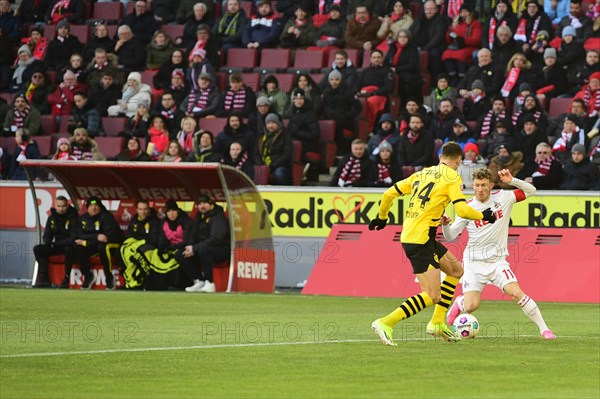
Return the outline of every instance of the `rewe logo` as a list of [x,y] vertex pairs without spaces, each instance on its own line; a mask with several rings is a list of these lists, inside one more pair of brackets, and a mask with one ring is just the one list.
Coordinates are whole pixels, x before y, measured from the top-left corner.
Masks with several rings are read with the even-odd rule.
[[255,279],[268,280],[267,263],[247,262],[239,261],[237,264],[237,278]]

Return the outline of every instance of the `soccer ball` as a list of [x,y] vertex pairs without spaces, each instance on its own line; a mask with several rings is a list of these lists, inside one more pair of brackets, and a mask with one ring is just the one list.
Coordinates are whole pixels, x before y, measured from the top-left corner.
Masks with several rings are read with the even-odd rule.
[[475,338],[479,330],[480,325],[476,317],[469,313],[465,313],[458,316],[454,322],[457,334],[461,336],[464,339],[471,339]]

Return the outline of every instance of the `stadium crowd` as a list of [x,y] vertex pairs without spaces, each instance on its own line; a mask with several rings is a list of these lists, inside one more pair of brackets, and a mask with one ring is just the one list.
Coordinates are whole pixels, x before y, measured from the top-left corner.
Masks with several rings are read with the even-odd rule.
[[504,169],[542,189],[599,190],[600,144],[600,3],[578,0],[498,0],[487,2],[476,0],[379,1],[365,0],[239,1],[159,0],[126,2],[93,0],[0,0],[0,115],[3,136],[15,139],[2,150],[2,178],[24,179],[19,161],[44,157],[55,159],[178,162],[219,162],[239,169],[260,184],[288,185],[318,179],[318,174],[335,165],[331,186],[385,186],[422,168],[436,163],[442,143],[459,142],[465,153],[461,173],[468,187],[472,169],[482,165]]

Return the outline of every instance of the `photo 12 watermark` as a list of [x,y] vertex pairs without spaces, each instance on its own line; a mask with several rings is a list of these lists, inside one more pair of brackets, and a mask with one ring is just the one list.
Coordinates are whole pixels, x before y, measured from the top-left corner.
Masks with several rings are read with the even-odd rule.
[[66,321],[60,322],[6,321],[0,322],[0,341],[2,344],[19,343],[43,343],[47,344],[62,343],[92,343],[105,342],[130,344],[139,342],[137,335],[139,331],[139,325],[134,322],[115,322],[108,324],[103,324],[95,322],[86,322]]
[[202,343],[223,344],[247,344],[270,343],[320,342],[335,341],[340,330],[340,326],[336,323],[332,322],[322,323],[316,322],[310,325],[306,325],[295,322],[266,322],[249,322],[245,323],[235,322],[205,322],[201,323],[200,330]]

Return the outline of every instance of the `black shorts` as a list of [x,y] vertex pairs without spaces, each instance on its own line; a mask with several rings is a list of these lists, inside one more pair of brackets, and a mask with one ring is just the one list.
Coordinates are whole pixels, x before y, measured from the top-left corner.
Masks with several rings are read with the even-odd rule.
[[423,244],[402,243],[403,248],[412,265],[414,274],[418,274],[426,272],[429,268],[430,265],[439,270],[439,260],[445,255],[448,250],[445,246],[435,239],[435,233],[437,229],[433,229],[430,232],[428,241]]

